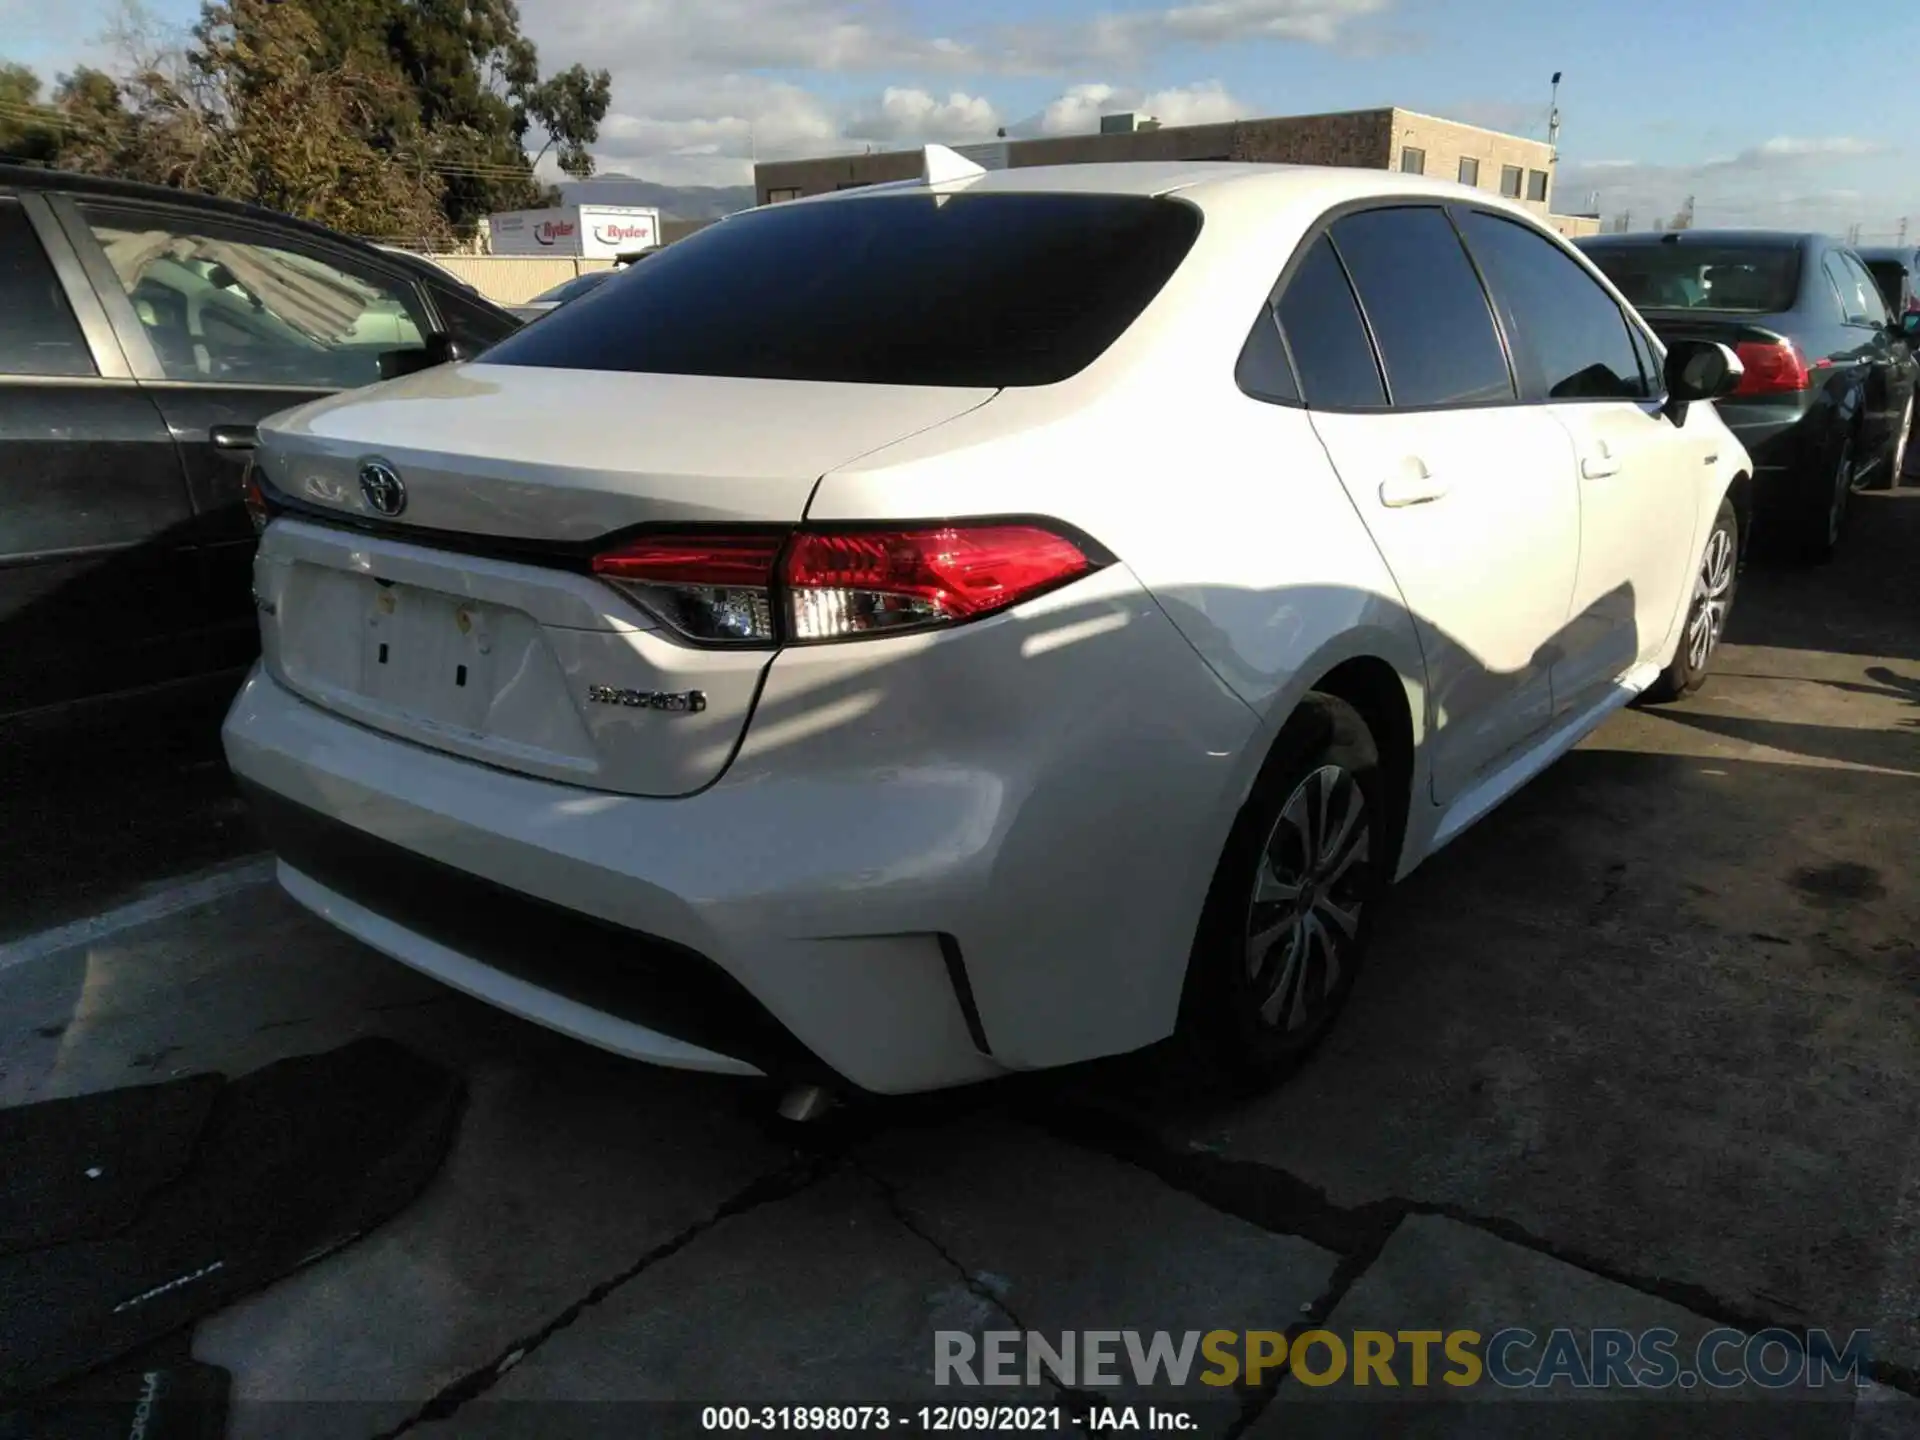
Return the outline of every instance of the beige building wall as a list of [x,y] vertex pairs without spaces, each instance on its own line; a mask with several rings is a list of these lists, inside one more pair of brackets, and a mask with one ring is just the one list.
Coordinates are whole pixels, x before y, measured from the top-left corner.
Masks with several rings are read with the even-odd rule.
[[[1476,188],[1513,199],[1544,220],[1551,212],[1554,153],[1546,143],[1396,108],[1394,112],[1390,169],[1408,170],[1410,157],[1421,167],[1416,171],[1431,178],[1473,184]],[[1510,187],[1503,190],[1503,177]]]
[[472,286],[495,304],[506,306],[521,304],[581,273],[610,268],[611,260],[545,256],[515,257],[439,253],[424,256]]

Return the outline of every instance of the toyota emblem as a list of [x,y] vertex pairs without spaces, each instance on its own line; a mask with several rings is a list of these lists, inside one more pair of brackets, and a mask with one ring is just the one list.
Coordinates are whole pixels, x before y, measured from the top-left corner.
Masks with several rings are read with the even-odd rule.
[[405,487],[398,473],[384,461],[370,460],[362,464],[359,473],[360,489],[369,507],[378,514],[388,517],[397,517],[406,509],[407,497]]

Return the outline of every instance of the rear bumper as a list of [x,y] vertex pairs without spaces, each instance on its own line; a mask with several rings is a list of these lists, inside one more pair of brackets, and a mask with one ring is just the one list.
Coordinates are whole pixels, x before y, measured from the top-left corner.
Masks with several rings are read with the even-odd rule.
[[640,1060],[739,1073],[831,1073],[875,1093],[925,1090],[1135,1049],[1171,1032],[1200,906],[1237,803],[1237,760],[1256,723],[1120,566],[961,633],[785,651],[774,663],[737,758],[715,786],[676,800],[619,795],[505,771],[369,730],[296,696],[257,667],[236,699],[223,732],[230,765],[255,799],[294,898],[383,952],[521,1016]]
[[1763,511],[1796,511],[1817,503],[1824,507],[1828,463],[1832,458],[1828,412],[1821,407],[1797,411],[1766,405],[1741,405],[1722,402],[1717,407],[1721,418],[1752,458],[1755,502]]

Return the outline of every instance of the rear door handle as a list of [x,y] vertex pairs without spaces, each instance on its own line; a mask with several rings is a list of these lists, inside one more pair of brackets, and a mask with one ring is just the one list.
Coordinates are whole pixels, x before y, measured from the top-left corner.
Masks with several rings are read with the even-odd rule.
[[1446,497],[1449,488],[1444,482],[1433,477],[1422,462],[1415,460],[1409,463],[1407,473],[1382,481],[1378,493],[1382,505],[1389,508],[1402,508],[1433,502]]
[[227,451],[243,451],[255,449],[257,443],[257,428],[253,425],[215,425],[209,429],[209,440],[216,449]]

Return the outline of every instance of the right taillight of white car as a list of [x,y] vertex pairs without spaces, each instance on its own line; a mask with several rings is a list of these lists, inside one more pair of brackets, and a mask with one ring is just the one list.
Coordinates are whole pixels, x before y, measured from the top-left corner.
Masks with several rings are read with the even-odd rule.
[[947,522],[908,528],[854,527],[798,530],[788,535],[717,530],[646,534],[594,557],[591,569],[682,635],[707,644],[760,645],[830,641],[946,626],[990,615],[1098,569],[1105,561],[1090,544],[1037,521]]

